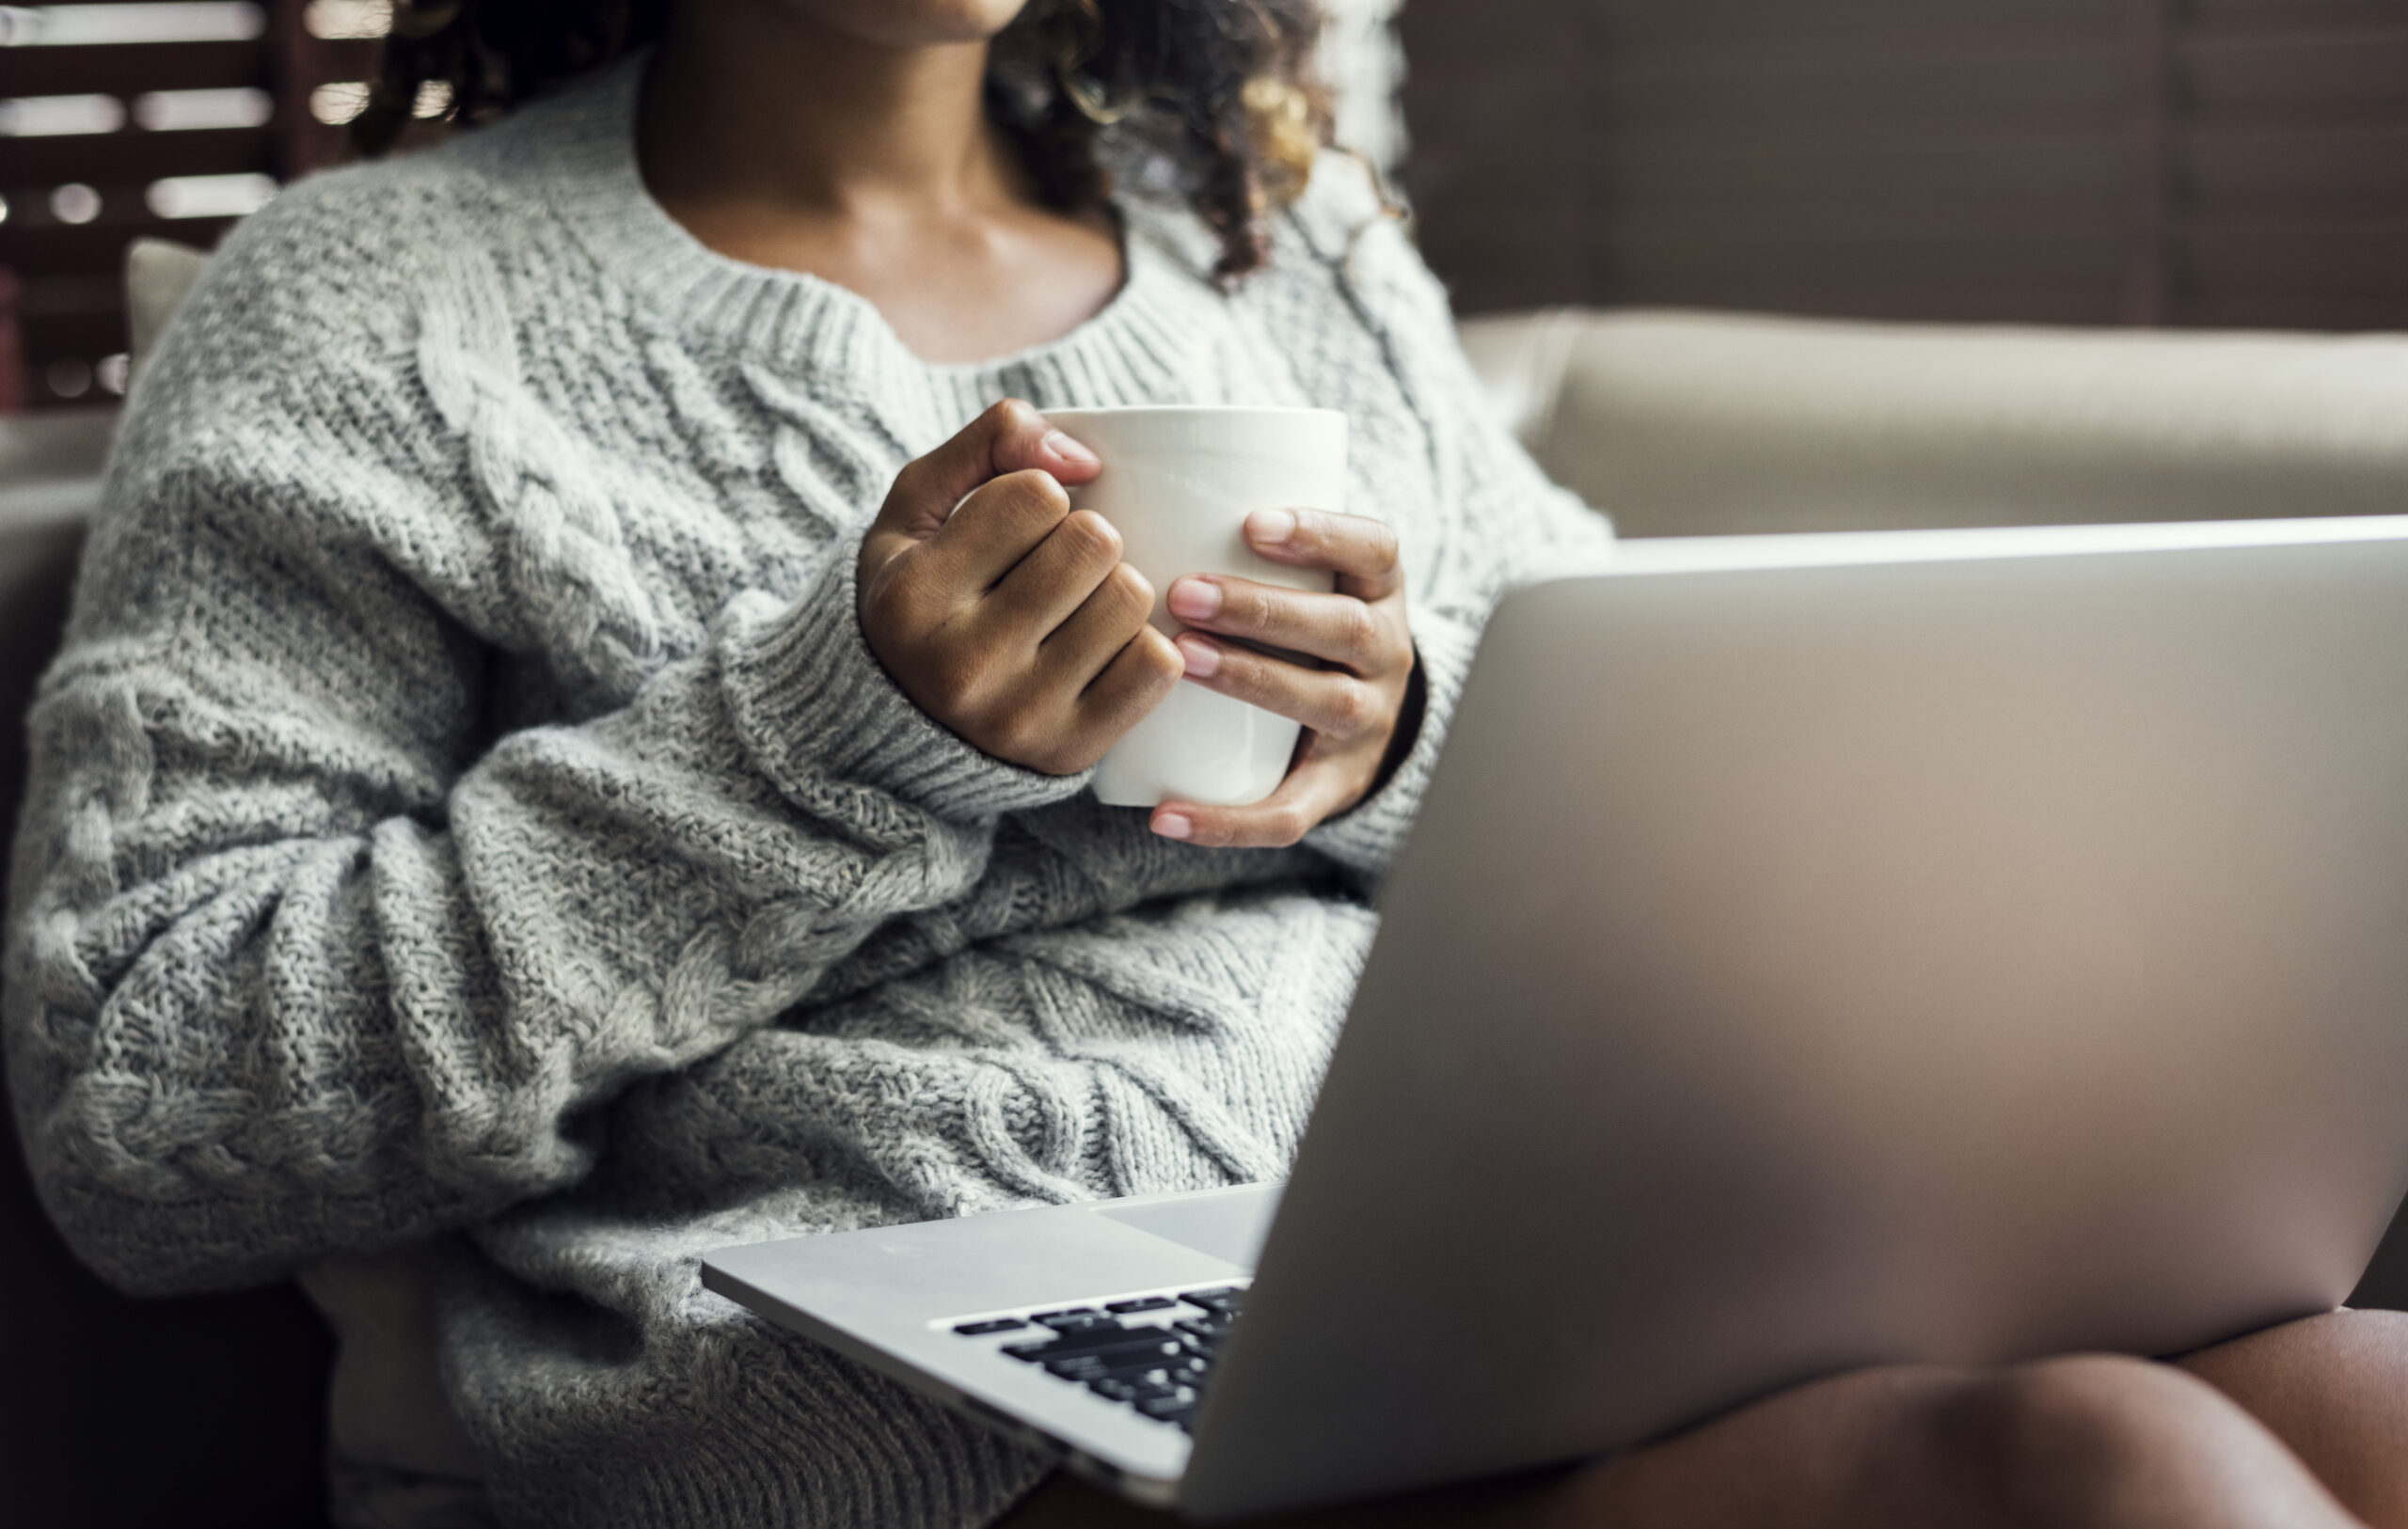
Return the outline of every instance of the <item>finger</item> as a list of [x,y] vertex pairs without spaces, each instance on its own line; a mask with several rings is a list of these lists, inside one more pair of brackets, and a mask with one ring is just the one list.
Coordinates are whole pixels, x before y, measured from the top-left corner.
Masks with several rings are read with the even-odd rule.
[[1181,634],[1177,640],[1186,677],[1201,686],[1297,721],[1333,740],[1347,741],[1360,737],[1379,727],[1387,709],[1378,687],[1342,671],[1307,669],[1291,661],[1227,643],[1192,632]]
[[906,465],[899,473],[876,525],[879,530],[908,530],[920,537],[931,533],[974,491],[992,479],[1019,471],[1044,471],[1064,483],[1085,483],[1100,471],[1101,460],[1090,450],[1052,427],[1036,408],[1020,400],[1005,400],[988,409],[947,441]]
[[[1110,570],[1078,607],[1043,638],[1037,659],[1046,682],[1083,690],[1092,683],[1147,624],[1154,601],[1152,589],[1131,565],[1119,564]],[[1184,661],[1173,648],[1170,655],[1184,668]]]
[[1260,803],[1244,807],[1216,807],[1173,801],[1159,805],[1150,815],[1149,826],[1157,835],[1204,847],[1284,847],[1298,843],[1308,830],[1349,803],[1354,794],[1346,768],[1336,760],[1308,758],[1292,770],[1274,794]]
[[1353,595],[1293,591],[1228,575],[1188,575],[1173,582],[1165,603],[1171,615],[1187,625],[1310,655],[1363,675],[1382,673],[1394,665],[1404,646],[1369,604]]
[[1170,641],[1150,626],[1141,625],[1082,694],[1077,709],[1083,723],[1103,740],[1096,757],[1152,710],[1177,686],[1182,672],[1181,659]]
[[1053,535],[1070,514],[1068,494],[1049,473],[1031,469],[994,479],[969,496],[917,554],[927,576],[963,599],[984,596]]
[[[1121,538],[1110,524],[1090,511],[1070,512],[999,581],[989,599],[997,629],[1025,632],[1030,642],[1043,640],[1089,600],[1120,564]],[[1153,593],[1149,585],[1144,591],[1145,607],[1150,611]]]
[[1384,523],[1370,518],[1316,510],[1268,509],[1253,512],[1244,527],[1249,545],[1262,556],[1283,563],[1331,570],[1339,575],[1339,591],[1368,601],[1385,599],[1402,586],[1396,534]]

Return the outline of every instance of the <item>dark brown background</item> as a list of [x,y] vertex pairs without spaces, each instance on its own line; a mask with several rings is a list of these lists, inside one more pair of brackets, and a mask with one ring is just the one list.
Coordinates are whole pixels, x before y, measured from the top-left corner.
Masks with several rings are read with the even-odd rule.
[[1401,21],[1411,71],[1404,96],[1414,146],[1406,177],[1428,255],[1468,312],[1560,303],[1692,305],[1871,317],[2337,328],[2408,327],[2408,0],[1409,0]]

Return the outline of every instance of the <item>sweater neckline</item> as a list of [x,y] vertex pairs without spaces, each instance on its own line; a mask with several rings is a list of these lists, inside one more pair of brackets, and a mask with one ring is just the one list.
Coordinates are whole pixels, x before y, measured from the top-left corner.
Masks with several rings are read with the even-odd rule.
[[540,141],[516,145],[508,156],[538,169],[547,198],[595,259],[647,308],[679,330],[782,370],[832,371],[870,395],[893,398],[898,388],[919,393],[957,422],[1006,394],[1039,395],[1038,402],[1146,402],[1175,397],[1193,346],[1206,330],[1197,309],[1216,306],[1220,295],[1192,264],[1158,209],[1123,198],[1115,203],[1125,267],[1120,288],[1100,311],[1057,339],[1002,356],[973,362],[930,362],[912,353],[872,302],[850,289],[806,272],[752,264],[711,250],[673,219],[643,184],[635,150],[635,121],[649,50],[522,112],[513,121]]

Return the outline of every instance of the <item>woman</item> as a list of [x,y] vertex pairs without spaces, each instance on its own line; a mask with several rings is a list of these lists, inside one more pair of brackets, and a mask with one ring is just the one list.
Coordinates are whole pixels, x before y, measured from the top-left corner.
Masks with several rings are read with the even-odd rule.
[[[400,16],[371,137],[439,80],[471,117],[515,110],[436,150],[312,180],[236,233],[153,360],[127,415],[69,647],[35,715],[37,774],[14,888],[8,1021],[19,1116],[51,1210],[87,1261],[135,1290],[222,1288],[302,1271],[346,1335],[335,1402],[338,1515],[347,1523],[969,1525],[1138,1517],[871,1375],[699,1291],[693,1257],[717,1244],[1086,1196],[1196,1188],[1275,1174],[1291,1149],[1372,924],[1362,899],[1409,822],[1486,609],[1510,581],[1604,554],[1608,537],[1483,418],[1437,292],[1353,165],[1312,154],[1321,117],[1302,72],[1315,21],[1301,0],[690,0],[668,8],[463,0]],[[1877,1371],[1807,1387],[1610,1465],[1355,1515],[1701,1525],[1985,1521],[2306,1525],[2402,1521],[2403,1340],[2390,1319],[2337,1314],[2165,1366],[2083,1358],[1994,1375]],[[1097,469],[1043,409],[1152,401],[1330,404],[1353,419],[1355,502],[1384,518],[1262,515],[1248,529],[1264,555],[1336,573],[1331,596],[1278,597],[1234,578],[1147,587],[1060,492]],[[1262,808],[1112,811],[1081,793],[1085,766],[1178,683],[1226,689],[1309,728],[1290,781]],[[1143,623],[1158,597],[1197,632],[1167,644]]]

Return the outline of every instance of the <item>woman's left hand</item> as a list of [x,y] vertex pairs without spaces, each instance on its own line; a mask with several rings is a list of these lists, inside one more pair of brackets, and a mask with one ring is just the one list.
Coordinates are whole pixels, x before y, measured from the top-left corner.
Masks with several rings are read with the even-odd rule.
[[[1297,591],[1228,575],[1196,575],[1177,579],[1166,593],[1169,614],[1192,629],[1177,637],[1188,681],[1299,721],[1306,730],[1287,778],[1269,798],[1249,807],[1213,807],[1170,800],[1153,809],[1149,826],[1164,837],[1208,846],[1271,847],[1293,844],[1318,823],[1356,804],[1379,781],[1410,693],[1416,661],[1395,536],[1381,521],[1323,512],[1256,511],[1244,524],[1247,543],[1268,560],[1336,574],[1335,593]],[[1317,669],[1247,646],[1254,643],[1321,661]]]

